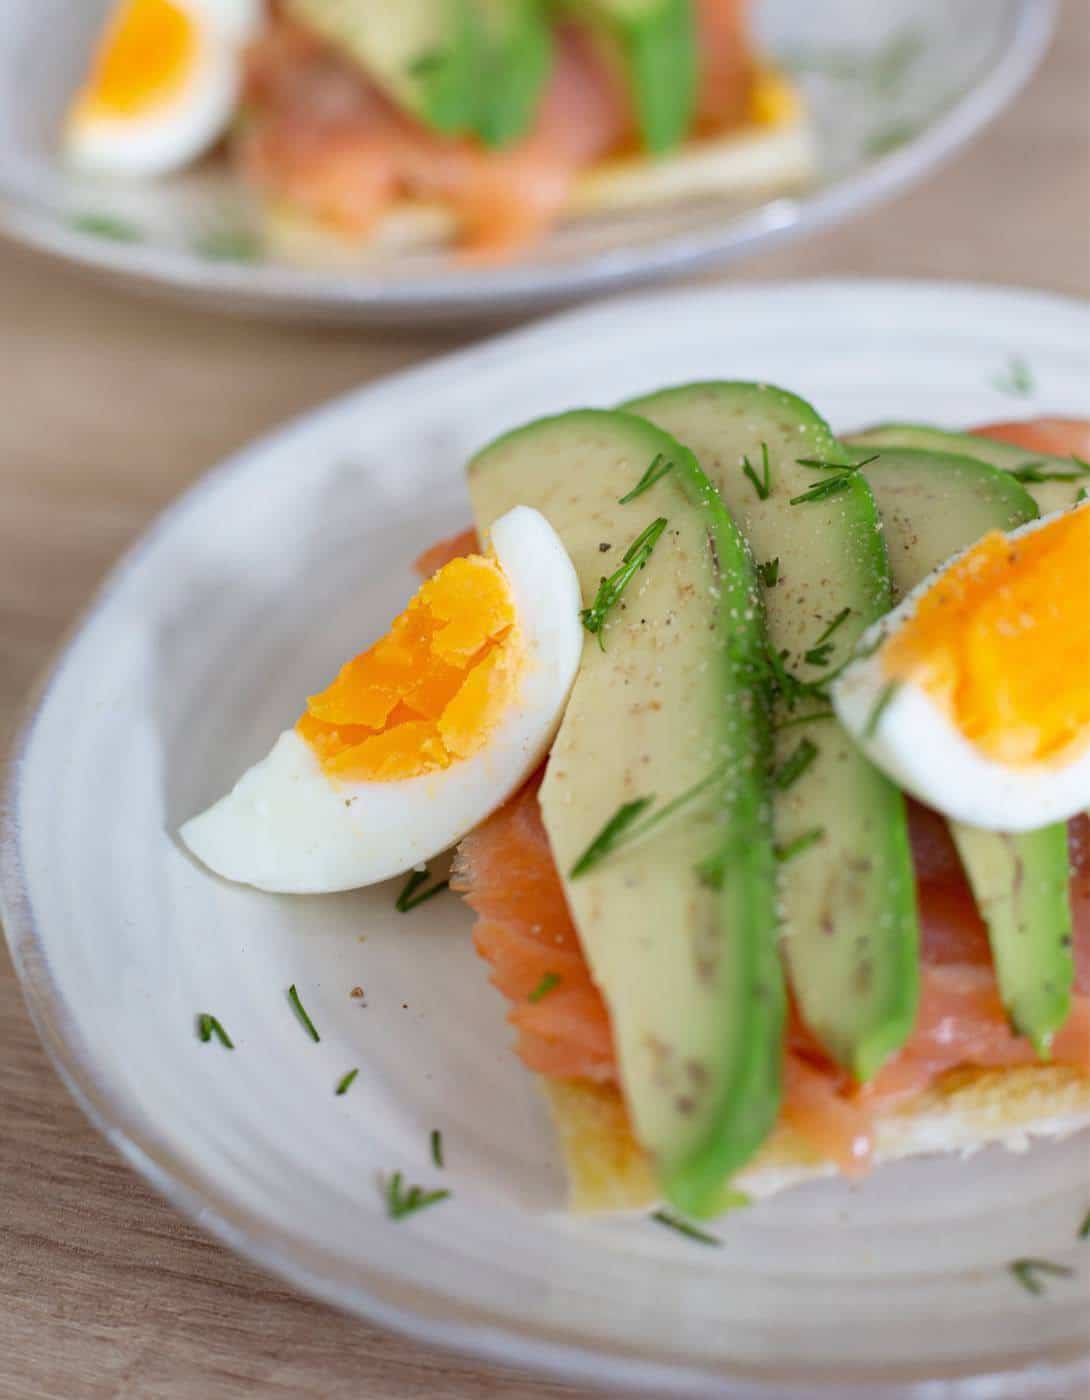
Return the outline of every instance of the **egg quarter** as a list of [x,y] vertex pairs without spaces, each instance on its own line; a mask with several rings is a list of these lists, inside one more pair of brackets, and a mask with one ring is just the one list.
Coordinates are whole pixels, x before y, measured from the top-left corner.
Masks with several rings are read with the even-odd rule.
[[545,757],[559,724],[583,649],[578,578],[564,547],[543,514],[518,506],[493,524],[492,555],[454,559],[426,581],[386,635],[344,667],[331,685],[311,698],[299,724],[281,735],[268,756],[248,771],[225,797],[181,828],[181,841],[211,870],[228,879],[287,894],[330,892],[373,884],[399,874],[448,848],[505,802]]
[[953,819],[985,830],[1031,831],[1071,817],[1090,806],[1090,502],[1033,521],[1007,534],[992,532],[931,575],[861,639],[860,658],[846,669],[833,688],[833,705],[840,720],[878,766],[915,797]]

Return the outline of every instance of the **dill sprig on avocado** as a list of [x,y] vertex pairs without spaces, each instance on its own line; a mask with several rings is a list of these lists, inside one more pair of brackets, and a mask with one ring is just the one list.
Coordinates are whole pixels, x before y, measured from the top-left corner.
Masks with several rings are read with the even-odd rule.
[[719,764],[703,778],[651,813],[642,821],[638,820],[656,800],[650,795],[622,804],[603,826],[569,871],[569,879],[578,878],[623,844],[647,833],[684,807],[726,774],[726,764]]
[[440,893],[449,887],[449,880],[437,881],[427,889],[419,889],[431,878],[428,869],[411,871],[395,903],[395,910],[400,913],[407,913]]
[[622,564],[612,575],[602,578],[594,602],[579,613],[586,631],[597,635],[600,648],[605,651],[603,629],[608,613],[619,600],[634,576],[645,567],[658,540],[667,527],[668,521],[665,517],[659,517],[640,534],[624,554]]
[[218,1019],[209,1013],[200,1013],[197,1019],[197,1032],[199,1040],[203,1043],[209,1042],[214,1036],[224,1048],[231,1050],[235,1048],[232,1040]]
[[1073,454],[1071,458],[1073,469],[1069,471],[1050,470],[1043,461],[1029,461],[1013,469],[1009,475],[1022,484],[1034,484],[1052,481],[1077,481],[1090,473],[1090,464]]
[[826,665],[832,652],[833,646],[830,640],[834,633],[847,619],[851,614],[852,610],[850,606],[845,606],[836,616],[823,631],[818,638],[814,646],[806,651],[803,656],[803,661],[816,666],[822,666]]
[[823,839],[825,835],[825,829],[821,827],[816,827],[808,830],[792,840],[782,845],[777,845],[774,849],[776,860],[781,864],[787,863]]
[[750,480],[759,499],[767,500],[771,493],[771,484],[769,454],[767,443],[762,441],[761,445],[762,463],[762,469],[759,477],[747,454],[743,459],[743,474]]
[[847,489],[853,476],[865,466],[877,460],[880,454],[876,453],[855,462],[841,462],[820,458],[797,459],[799,465],[808,466],[833,473],[833,475],[812,483],[806,491],[791,498],[789,504],[793,506],[799,504],[827,499]]
[[662,453],[657,453],[643,474],[635,487],[619,499],[618,503],[622,505],[629,503],[641,495],[674,469],[675,464]]
[[793,785],[811,765],[818,755],[819,749],[809,738],[803,738],[797,747],[772,776],[773,786],[784,792]]
[[773,732],[778,732],[785,729],[819,721],[835,718],[835,712],[831,709],[823,709],[804,714],[790,716],[773,724]]
[[314,1024],[302,1003],[296,985],[292,984],[288,991],[288,999],[299,1020],[313,1041],[320,1042],[321,1038]]

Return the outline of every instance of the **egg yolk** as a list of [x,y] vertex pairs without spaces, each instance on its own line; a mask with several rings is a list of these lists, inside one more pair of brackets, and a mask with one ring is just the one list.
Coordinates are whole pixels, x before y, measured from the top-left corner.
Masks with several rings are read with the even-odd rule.
[[921,599],[914,614],[883,647],[883,667],[892,678],[913,681],[941,702],[965,737],[994,760],[1013,766],[1046,760],[1090,737],[1090,506],[1082,506],[1012,541],[998,531],[990,534],[944,572]]
[[424,584],[381,640],[344,666],[331,686],[309,699],[296,728],[315,750],[326,774],[357,780],[396,781],[441,769],[481,749],[516,691],[520,650],[515,607],[506,579],[494,560],[475,555],[453,559]]
[[106,116],[116,118],[131,117],[158,106],[182,89],[195,61],[198,39],[194,18],[174,0],[125,0],[115,13],[93,61],[88,80],[77,105],[77,115]]

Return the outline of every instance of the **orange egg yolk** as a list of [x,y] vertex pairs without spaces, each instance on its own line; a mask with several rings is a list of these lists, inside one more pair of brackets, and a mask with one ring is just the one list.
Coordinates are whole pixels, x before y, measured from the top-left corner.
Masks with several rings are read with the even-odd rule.
[[77,103],[77,114],[118,118],[135,116],[161,105],[183,88],[195,62],[198,38],[194,17],[172,0],[125,0],[116,11],[96,52],[88,79]]
[[441,769],[480,750],[516,691],[520,650],[514,602],[502,571],[492,559],[473,555],[452,560],[424,584],[381,640],[344,666],[328,689],[310,698],[296,728],[315,750],[327,774],[354,780],[396,781]]
[[914,614],[883,647],[883,664],[890,677],[913,681],[939,701],[966,738],[991,758],[1011,766],[1046,760],[1090,738],[1090,506],[1082,506],[1015,540],[992,532],[948,569],[922,597]]

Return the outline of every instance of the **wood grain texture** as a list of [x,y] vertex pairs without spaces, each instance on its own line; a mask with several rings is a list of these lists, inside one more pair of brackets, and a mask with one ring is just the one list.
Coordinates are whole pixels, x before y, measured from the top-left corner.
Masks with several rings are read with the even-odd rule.
[[[24,1011],[5,951],[0,953],[0,1400],[215,1400],[257,1396],[465,1400],[496,1396],[527,1400],[575,1395],[577,1390],[430,1351],[296,1296],[229,1254],[168,1208],[125,1168],[79,1114],[46,1062]],[[219,458],[290,415],[356,384],[459,343],[458,335],[419,337],[281,328],[162,308],[95,287],[54,264],[3,246],[0,268],[0,734],[11,724],[22,698],[105,571],[160,506]],[[1085,295],[1090,281],[1087,111],[1088,29],[1086,0],[1067,0],[1059,40],[1028,92],[982,140],[926,186],[844,228],[751,261],[740,275],[753,278],[848,274],[935,276],[1027,284]]]

